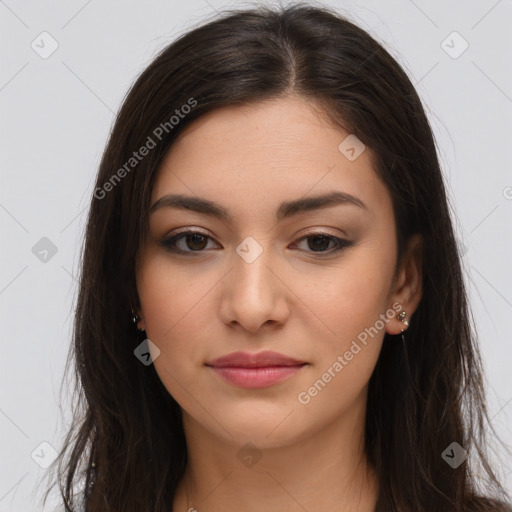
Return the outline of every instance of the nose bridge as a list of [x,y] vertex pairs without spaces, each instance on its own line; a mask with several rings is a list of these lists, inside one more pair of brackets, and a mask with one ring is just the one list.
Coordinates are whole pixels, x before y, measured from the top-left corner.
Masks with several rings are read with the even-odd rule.
[[283,321],[285,313],[284,298],[278,295],[283,292],[283,288],[276,276],[278,272],[274,267],[276,267],[277,255],[273,254],[269,244],[251,237],[246,237],[236,248],[232,263],[232,268],[223,292],[223,313],[224,321],[228,323],[235,321],[249,330],[254,331],[269,320]]
[[242,241],[236,249],[236,255],[233,262],[234,266],[234,284],[244,296],[245,300],[250,302],[255,301],[260,302],[264,300],[268,300],[272,293],[271,289],[274,285],[273,275],[268,267],[272,267],[272,261],[276,259],[271,253],[270,244],[260,239],[259,241],[250,236]]

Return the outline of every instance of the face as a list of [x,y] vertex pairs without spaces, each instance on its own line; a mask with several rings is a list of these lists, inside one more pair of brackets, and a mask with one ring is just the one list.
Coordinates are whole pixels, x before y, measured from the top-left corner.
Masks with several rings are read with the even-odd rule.
[[[226,441],[242,445],[249,440],[259,446],[277,446],[297,441],[365,408],[367,385],[377,360],[385,331],[395,334],[401,332],[397,301],[402,299],[394,271],[397,257],[395,223],[390,195],[372,168],[370,148],[362,149],[349,140],[340,145],[350,134],[327,123],[310,102],[295,96],[255,104],[219,109],[195,120],[175,143],[160,167],[152,193],[149,236],[143,247],[137,279],[142,327],[160,352],[153,362],[161,381],[182,408],[185,423]],[[256,354],[270,350],[304,364],[293,364],[268,356],[259,362],[268,368],[240,368],[240,361],[222,369],[210,365],[215,359],[237,352]],[[178,194],[196,201],[182,207],[165,196]],[[304,201],[329,194],[339,201]],[[215,203],[204,206],[199,200]]]

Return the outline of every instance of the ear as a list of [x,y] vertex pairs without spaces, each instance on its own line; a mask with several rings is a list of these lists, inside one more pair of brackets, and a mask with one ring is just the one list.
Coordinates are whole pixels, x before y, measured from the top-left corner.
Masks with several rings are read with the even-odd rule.
[[399,334],[408,327],[397,317],[400,312],[405,311],[405,316],[404,321],[410,322],[414,312],[417,308],[422,296],[423,237],[419,234],[415,234],[408,240],[391,293],[390,304],[397,313],[386,325],[386,332],[390,334]]

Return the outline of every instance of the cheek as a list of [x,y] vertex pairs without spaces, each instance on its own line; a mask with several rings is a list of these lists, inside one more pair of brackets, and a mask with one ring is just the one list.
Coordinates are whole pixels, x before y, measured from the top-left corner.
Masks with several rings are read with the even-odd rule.
[[300,289],[299,294],[317,318],[323,322],[329,329],[325,330],[326,334],[330,333],[340,343],[345,343],[355,337],[363,330],[372,326],[388,306],[394,270],[394,255],[388,246],[381,246],[377,249],[361,247],[353,251],[328,269],[317,269],[313,275],[303,276],[295,280]]
[[191,381],[204,362],[205,346],[215,345],[216,339],[208,339],[208,333],[212,333],[212,317],[211,298],[215,293],[215,286],[219,279],[216,273],[206,269],[200,270],[198,266],[188,265],[179,266],[171,262],[166,255],[148,251],[142,266],[142,270],[137,280],[138,293],[143,312],[147,337],[160,349],[160,355],[154,361],[155,368],[165,386],[173,396],[179,395],[180,384],[186,387],[191,385]]
[[182,407],[190,402],[190,393],[196,389],[198,371],[203,362],[199,357],[204,351],[205,335],[208,331],[208,317],[204,309],[208,296],[204,294],[205,281],[191,275],[186,271],[179,272],[160,258],[155,257],[146,261],[143,271],[138,282],[138,292],[144,316],[147,337],[159,348],[160,353],[153,363],[160,380],[169,393]]
[[137,288],[146,326],[146,331],[151,334],[157,339],[171,333],[175,326],[179,325],[180,319],[184,318],[191,309],[201,301],[201,295],[197,287],[199,279],[196,271],[190,266],[173,264],[170,257],[163,250],[156,248],[147,248],[141,263],[141,269],[137,277]]
[[322,322],[315,322],[322,328],[317,343],[313,343],[316,360],[307,382],[302,382],[300,390],[296,398],[306,412],[322,421],[329,421],[350,408],[352,404],[364,404],[362,397],[377,362],[384,338],[386,321],[394,316],[395,312],[389,308],[388,300],[393,274],[392,257],[387,263],[382,253],[378,254],[374,251],[368,251],[365,255],[362,251],[352,259],[347,258],[337,271],[331,273],[331,279],[320,282],[318,288],[310,288],[308,292],[308,306]]

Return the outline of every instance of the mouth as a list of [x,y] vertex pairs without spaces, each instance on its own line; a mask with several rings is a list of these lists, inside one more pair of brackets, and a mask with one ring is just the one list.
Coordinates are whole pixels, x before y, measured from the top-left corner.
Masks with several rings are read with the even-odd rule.
[[271,386],[288,379],[298,374],[309,363],[274,352],[267,351],[254,354],[239,352],[233,353],[214,360],[205,365],[224,380],[237,387],[250,388],[261,388]]
[[297,374],[307,363],[297,365],[275,366],[245,367],[237,366],[209,367],[218,375],[228,382],[238,387],[251,388],[258,388],[267,387],[283,381]]

